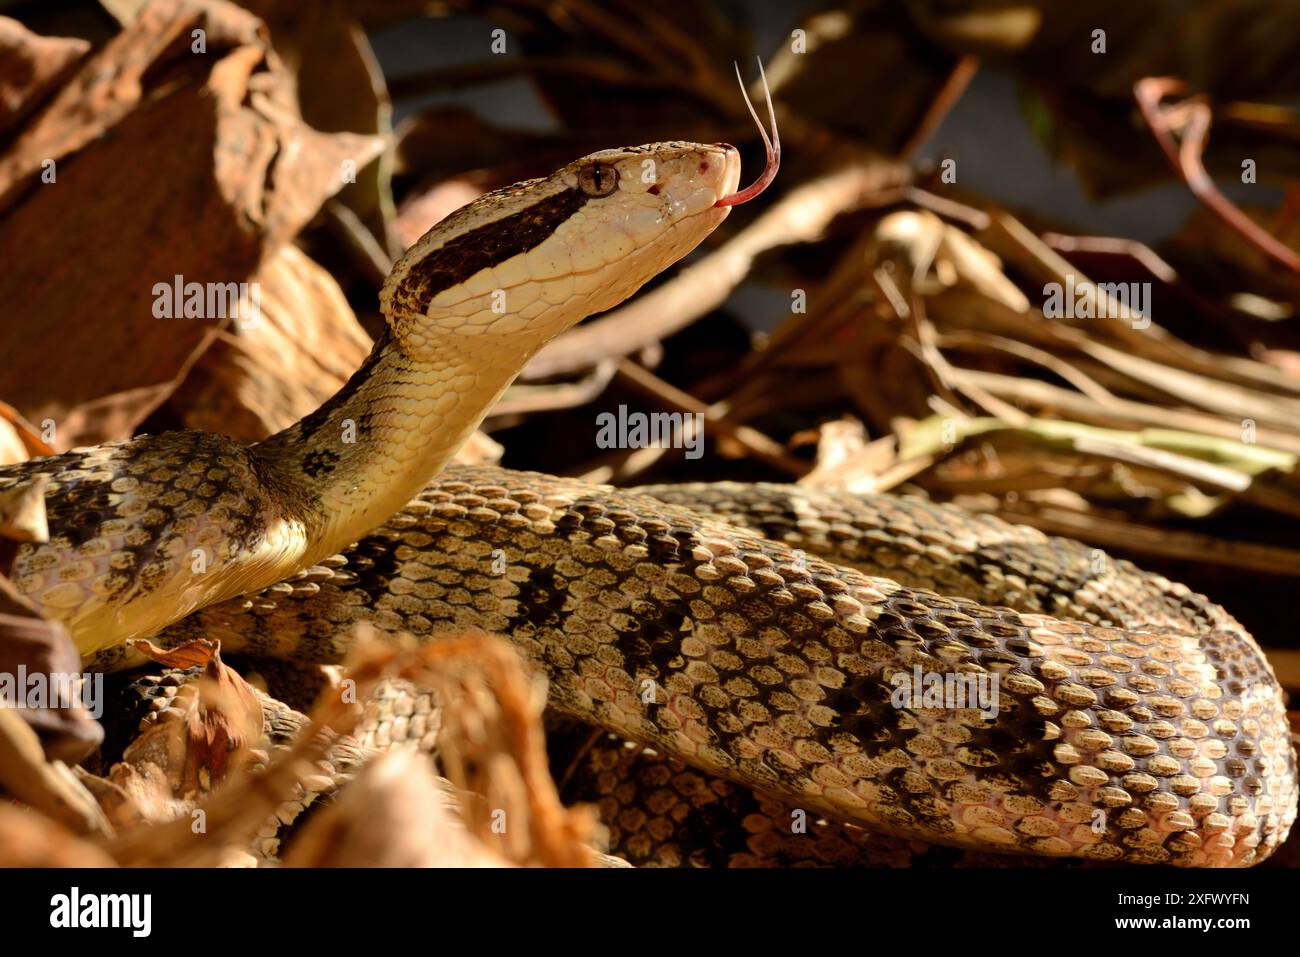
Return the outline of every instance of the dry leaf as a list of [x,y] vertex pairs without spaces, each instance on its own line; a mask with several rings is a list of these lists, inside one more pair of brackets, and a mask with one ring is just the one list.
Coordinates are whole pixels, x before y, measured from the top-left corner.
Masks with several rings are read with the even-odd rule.
[[160,808],[173,798],[188,803],[211,790],[232,772],[248,763],[263,737],[263,710],[256,692],[232,669],[224,664],[212,643],[200,641],[164,651],[143,640],[132,644],[139,651],[169,667],[201,667],[202,680],[181,684],[168,704],[125,751],[122,762],[110,770],[109,779],[125,789],[153,793]]
[[37,36],[17,21],[7,17],[0,17],[0,135],[8,133],[64,79],[91,46],[87,41],[77,38],[53,38]]
[[377,758],[339,794],[335,801],[312,817],[292,841],[282,860],[289,867],[511,867],[507,860],[493,853],[467,832],[444,783],[433,774],[426,755],[399,750]]
[[[344,183],[345,160],[361,169],[384,148],[380,137],[318,133],[297,115],[291,77],[269,49],[256,18],[230,4],[166,0],[147,6],[136,20],[89,58],[39,115],[29,121],[0,161],[0,207],[6,207],[7,227],[0,235],[0,299],[19,304],[0,328],[0,392],[31,420],[54,419],[59,449],[126,436],[172,392],[230,312],[215,301],[203,307],[204,317],[156,318],[155,309],[167,314],[164,290],[189,282],[208,283],[207,292],[252,281],[264,255],[291,240]],[[48,159],[56,163],[57,185],[34,182]],[[205,30],[206,57],[190,54],[191,32]],[[76,224],[51,230],[48,223]],[[184,314],[174,303],[170,315]]]
[[257,277],[261,290],[261,321],[225,331],[200,358],[169,402],[187,427],[224,434],[245,442],[256,442],[306,416],[339,389],[362,363],[372,344],[332,276],[293,245],[286,245],[261,267]]
[[60,867],[114,867],[114,860],[101,848],[80,838],[50,819],[34,811],[0,803],[0,868]]

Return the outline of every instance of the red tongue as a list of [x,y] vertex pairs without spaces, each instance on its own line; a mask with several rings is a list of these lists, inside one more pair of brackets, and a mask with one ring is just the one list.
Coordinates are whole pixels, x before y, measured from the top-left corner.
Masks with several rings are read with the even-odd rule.
[[759,118],[746,90],[737,65],[736,72],[747,107],[759,130],[766,149],[767,159],[765,169],[756,181],[744,189],[716,201],[714,207],[728,207],[745,203],[761,194],[774,180],[779,169],[781,152],[779,136],[774,108],[760,57],[759,67],[773,134],[770,139]]

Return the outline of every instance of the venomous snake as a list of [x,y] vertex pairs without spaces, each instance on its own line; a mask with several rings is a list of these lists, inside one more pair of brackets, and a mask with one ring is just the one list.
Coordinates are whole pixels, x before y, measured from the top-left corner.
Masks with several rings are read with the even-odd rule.
[[[1199,594],[1072,541],[919,499],[847,494],[777,485],[665,486],[629,491],[489,467],[451,466],[391,520],[333,560],[259,593],[205,608],[163,632],[163,644],[217,637],[228,651],[305,662],[340,661],[356,621],[425,639],[477,629],[505,634],[550,681],[550,706],[747,787],[841,821],[945,845],[1129,863],[1236,866],[1261,860],[1284,839],[1295,816],[1297,774],[1279,687],[1255,643],[1228,614]],[[991,717],[974,708],[896,706],[897,677],[918,667],[935,674],[999,674],[997,713]]]
[[[638,494],[508,470],[452,468],[432,481],[532,354],[570,324],[620,301],[703,239],[751,189],[737,193],[738,155],[731,146],[672,143],[595,153],[549,176],[489,194],[437,225],[396,264],[380,295],[389,328],[356,376],[318,412],[249,449],[212,434],[181,432],[81,450],[0,469],[0,489],[45,480],[50,542],[21,547],[13,564],[16,586],[48,615],[64,622],[90,666],[116,669],[133,663],[123,644],[130,637],[218,637],[228,650],[322,662],[340,659],[355,620],[424,637],[471,626],[505,634],[549,678],[551,706],[723,777],[838,820],[954,846],[1146,863],[1243,866],[1264,858],[1285,838],[1296,812],[1296,773],[1279,686],[1254,642],[1225,611],[1180,587],[1072,543],[938,505],[886,497],[867,499],[770,486],[669,487]],[[898,700],[900,684],[909,676],[997,680],[992,711],[939,699]]]

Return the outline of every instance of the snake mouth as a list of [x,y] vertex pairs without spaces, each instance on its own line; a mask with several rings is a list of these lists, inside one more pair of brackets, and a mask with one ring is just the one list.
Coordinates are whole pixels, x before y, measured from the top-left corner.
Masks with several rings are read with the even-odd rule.
[[[742,204],[756,198],[774,181],[780,166],[781,148],[774,108],[760,57],[759,69],[771,126],[771,138],[761,122],[746,90],[737,65],[736,72],[745,102],[762,138],[766,153],[766,163],[763,171],[755,182],[744,189],[725,195],[713,204],[717,207],[729,207]],[[730,150],[736,149],[728,144],[718,144]]]
[[728,143],[718,143],[714,146],[723,151],[723,157],[724,171],[718,200],[714,202],[710,208],[725,208],[728,204],[723,201],[738,194],[739,184],[741,173],[741,158],[738,148]]

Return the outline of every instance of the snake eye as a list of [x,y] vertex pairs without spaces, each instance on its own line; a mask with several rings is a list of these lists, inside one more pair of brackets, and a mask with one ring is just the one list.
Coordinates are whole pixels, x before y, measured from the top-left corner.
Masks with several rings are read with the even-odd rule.
[[616,189],[618,181],[618,172],[616,167],[601,163],[592,163],[581,168],[578,175],[578,183],[581,190],[589,196],[598,197],[608,196]]

